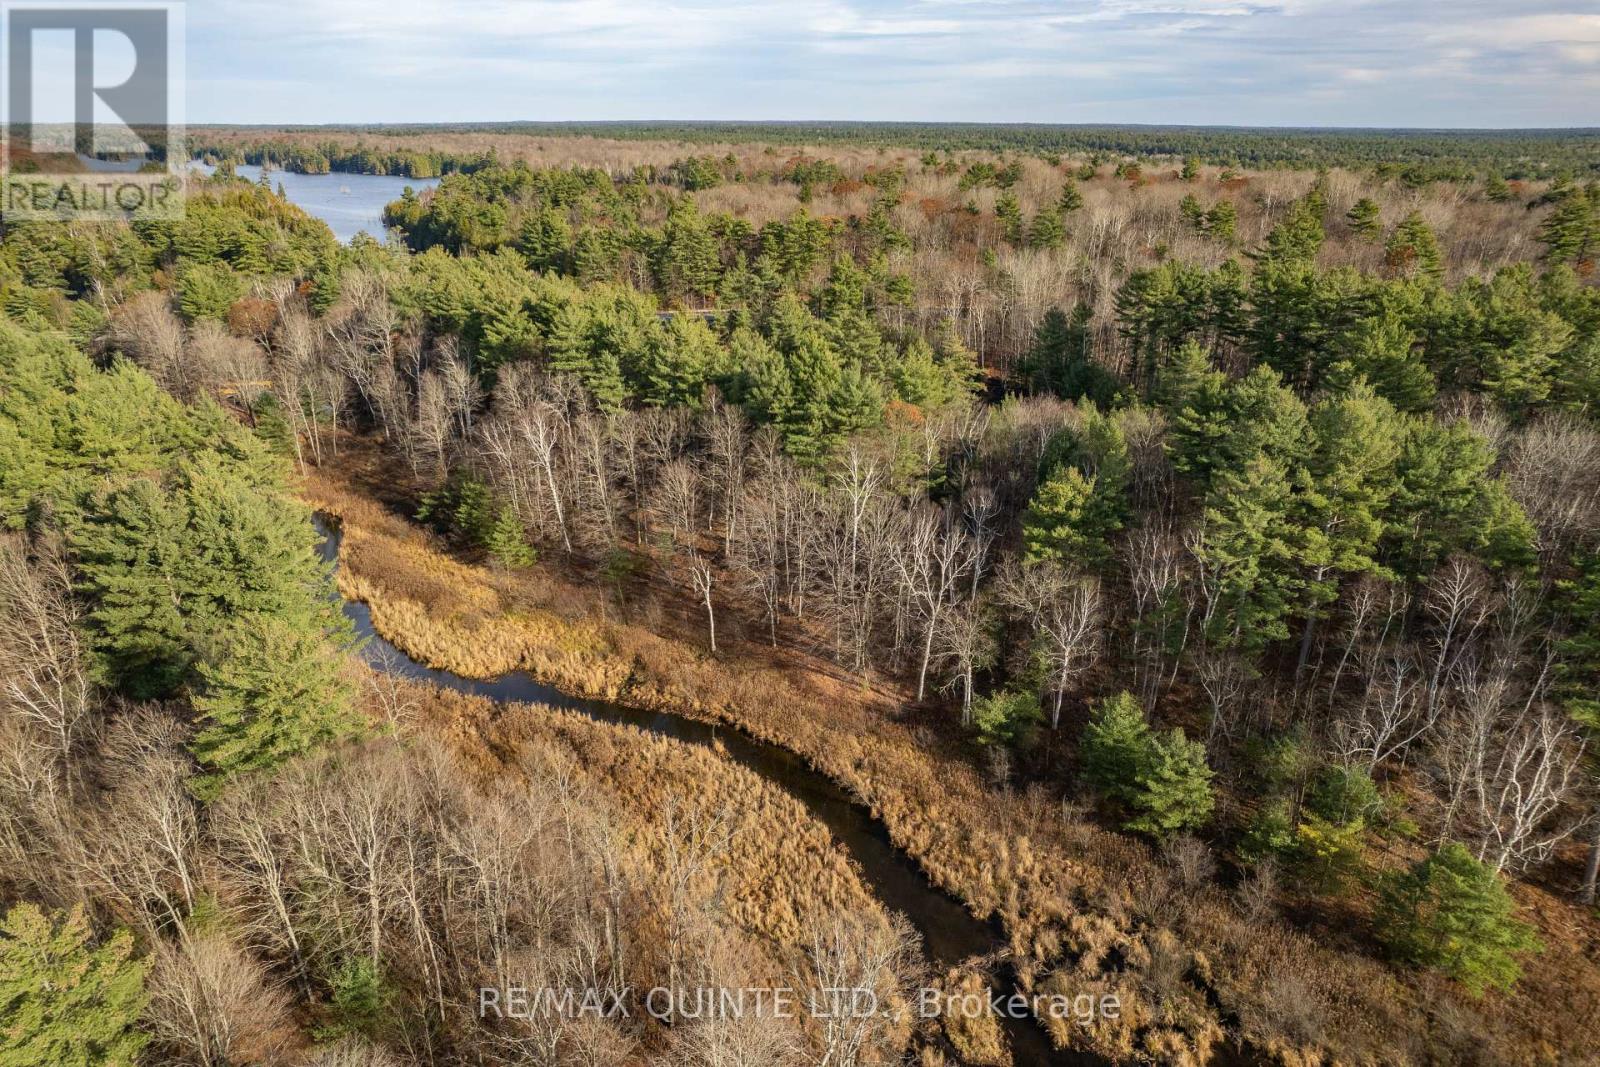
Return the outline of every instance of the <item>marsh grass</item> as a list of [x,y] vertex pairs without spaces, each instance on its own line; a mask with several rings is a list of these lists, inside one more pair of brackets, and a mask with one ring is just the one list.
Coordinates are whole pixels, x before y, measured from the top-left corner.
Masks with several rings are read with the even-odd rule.
[[[1256,1051],[1285,1064],[1427,1062],[1428,1049],[1448,1040],[1447,1013],[1429,1003],[1454,1004],[1463,994],[1377,963],[1350,923],[1335,931],[1239,914],[1235,899],[1216,883],[1185,886],[1159,854],[1139,840],[1102,830],[1062,806],[1042,820],[1037,795],[993,790],[953,738],[899,720],[895,694],[755,646],[733,647],[711,660],[695,644],[600,616],[604,599],[548,573],[500,574],[451,558],[424,533],[328,472],[317,472],[304,490],[310,503],[343,518],[340,589],[371,606],[377,631],[423,662],[480,678],[520,668],[565,691],[725,722],[798,753],[865,803],[935,884],[960,897],[975,916],[1000,918],[1023,990],[1119,993],[1122,1019],[1086,1027],[1047,1025],[1058,1042],[1161,1063],[1204,1063],[1221,1044],[1224,1024],[1240,1032]],[[1485,1049],[1550,1048],[1555,1058],[1598,1046],[1597,1016],[1573,1004],[1600,1005],[1600,981],[1580,945],[1531,970],[1516,994],[1470,1005],[1484,1020],[1476,1042]],[[752,857],[758,872],[742,892],[772,931],[790,931],[793,901],[769,859]],[[795,863],[824,885],[836,876],[811,845],[801,845]],[[631,757],[597,744],[594,758],[631,769]],[[1174,952],[1188,964],[1173,978]]]

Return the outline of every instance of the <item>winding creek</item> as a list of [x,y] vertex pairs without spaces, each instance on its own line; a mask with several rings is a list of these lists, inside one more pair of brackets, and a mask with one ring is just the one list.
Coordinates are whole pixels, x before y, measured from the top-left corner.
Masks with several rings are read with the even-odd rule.
[[[1004,942],[999,926],[974,918],[957,899],[934,886],[913,859],[893,846],[886,827],[842,788],[791,751],[753,738],[734,728],[664,712],[643,710],[620,704],[571,696],[518,671],[492,680],[471,679],[420,664],[374,631],[369,605],[345,599],[342,609],[361,639],[367,660],[406,678],[505,703],[542,704],[577,712],[597,721],[627,725],[687,743],[717,747],[723,755],[789,793],[831,831],[856,864],[866,885],[886,907],[903,913],[921,935],[925,955],[936,967],[949,967],[965,958],[993,953]],[[1018,1067],[1053,1064],[1102,1067],[1112,1062],[1093,1053],[1054,1050],[1044,1030],[1030,1019],[1016,1020],[1002,1018]],[[314,521],[322,538],[320,549],[324,561],[337,565],[340,533],[336,524],[318,515]]]

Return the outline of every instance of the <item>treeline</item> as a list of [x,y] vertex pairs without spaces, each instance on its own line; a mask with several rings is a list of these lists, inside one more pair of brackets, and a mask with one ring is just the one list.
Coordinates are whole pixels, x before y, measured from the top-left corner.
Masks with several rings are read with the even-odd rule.
[[425,138],[431,134],[489,133],[711,143],[754,143],[790,146],[813,144],[910,147],[922,150],[966,150],[1052,156],[1095,154],[1155,159],[1192,157],[1217,166],[1300,169],[1332,167],[1379,168],[1394,174],[1407,173],[1415,180],[1460,180],[1462,176],[1492,172],[1504,178],[1538,178],[1563,173],[1586,175],[1600,170],[1600,137],[1592,130],[1369,130],[1016,124],[835,122],[529,122],[357,127],[316,127],[306,131]]
[[213,164],[229,161],[305,174],[345,173],[367,175],[388,175],[422,179],[437,178],[449,173],[468,173],[494,164],[493,155],[471,156],[429,150],[409,151],[385,151],[357,144],[353,146],[330,141],[312,146],[282,141],[252,142],[244,145],[197,140],[190,143],[189,150],[194,157]]

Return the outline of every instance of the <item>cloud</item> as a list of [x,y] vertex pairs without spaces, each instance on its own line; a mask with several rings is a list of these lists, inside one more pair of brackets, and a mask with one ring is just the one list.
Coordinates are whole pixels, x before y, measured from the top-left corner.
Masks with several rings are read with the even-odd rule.
[[1497,0],[799,0],[778,4],[700,0],[339,0],[211,0],[191,8],[189,69],[193,80],[190,120],[283,122],[500,120],[520,118],[856,118],[933,120],[1374,125],[1584,124],[1596,121],[1583,89],[1600,80],[1600,18],[1589,0],[1528,0],[1511,10]]

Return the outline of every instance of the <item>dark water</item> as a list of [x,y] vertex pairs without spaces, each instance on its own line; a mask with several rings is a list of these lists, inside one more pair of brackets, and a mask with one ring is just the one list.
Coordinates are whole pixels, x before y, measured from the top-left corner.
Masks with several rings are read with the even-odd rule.
[[[419,193],[438,184],[438,179],[420,179],[392,176],[345,174],[308,175],[272,169],[268,174],[274,190],[281,184],[288,199],[311,215],[327,223],[341,243],[349,243],[357,233],[365,232],[381,241],[387,238],[381,219],[384,206],[401,196],[405,188],[410,187]],[[259,179],[262,168],[252,165],[238,165],[235,169],[239,176],[253,182]],[[215,169],[196,163],[196,168],[204,173],[210,173]]]
[[[668,713],[648,711],[614,703],[570,696],[518,671],[490,681],[469,679],[416,663],[374,631],[368,604],[345,600],[343,610],[352,623],[370,661],[418,681],[503,702],[537,703],[578,712],[598,721],[629,725],[680,741],[707,746],[717,744],[729,758],[785,790],[825,824],[857,864],[868,887],[884,905],[905,915],[921,936],[925,954],[936,966],[948,967],[966,958],[991,953],[1001,941],[999,928],[974,918],[956,899],[933,886],[913,859],[893,846],[886,827],[831,779],[816,771],[791,751],[756,739],[738,730]],[[1030,1020],[1004,1020],[1016,1063],[1021,1067],[1052,1064],[1101,1066],[1110,1062],[1093,1054],[1054,1050],[1043,1030]],[[337,563],[338,529],[318,517],[323,559]]]

